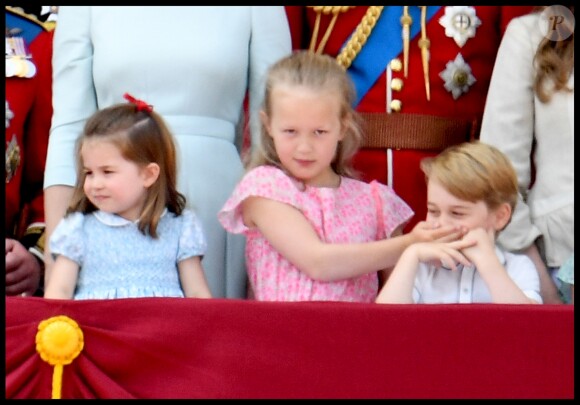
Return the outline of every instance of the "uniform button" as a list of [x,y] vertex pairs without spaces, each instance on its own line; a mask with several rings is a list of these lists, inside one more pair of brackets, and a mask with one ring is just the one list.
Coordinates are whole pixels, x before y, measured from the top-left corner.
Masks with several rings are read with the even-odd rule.
[[390,104],[392,112],[393,111],[398,112],[400,111],[402,107],[402,103],[400,100],[396,99],[394,100],[392,100]]
[[398,78],[394,78],[391,82],[391,88],[396,91],[400,91],[401,90],[403,86],[403,82],[402,79]]
[[469,289],[467,288],[463,288],[463,292],[466,293],[468,293]]
[[394,59],[392,59],[390,63],[391,70],[395,72],[400,72],[402,69],[402,63],[400,59],[396,58]]

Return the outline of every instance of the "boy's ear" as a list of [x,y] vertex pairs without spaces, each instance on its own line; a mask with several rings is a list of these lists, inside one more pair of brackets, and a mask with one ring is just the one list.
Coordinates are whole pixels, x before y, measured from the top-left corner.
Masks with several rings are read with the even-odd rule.
[[268,115],[266,113],[264,110],[260,110],[259,113],[260,120],[262,124],[265,128],[268,135],[269,136],[271,137],[271,129]]
[[159,176],[160,172],[160,168],[158,164],[156,163],[150,163],[144,167],[142,171],[142,174],[144,182],[144,186],[147,188],[154,184],[157,180]]
[[512,211],[511,206],[507,203],[502,203],[494,212],[494,227],[496,231],[500,231],[504,229],[507,225],[511,219]]

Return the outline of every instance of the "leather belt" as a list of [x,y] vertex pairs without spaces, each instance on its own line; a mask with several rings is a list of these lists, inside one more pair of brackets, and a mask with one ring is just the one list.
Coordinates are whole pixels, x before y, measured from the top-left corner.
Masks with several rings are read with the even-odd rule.
[[478,128],[477,119],[470,120],[466,119],[440,117],[430,115],[414,114],[360,113],[364,138],[362,148],[395,149],[408,149],[442,151],[449,146],[463,142],[475,140]]

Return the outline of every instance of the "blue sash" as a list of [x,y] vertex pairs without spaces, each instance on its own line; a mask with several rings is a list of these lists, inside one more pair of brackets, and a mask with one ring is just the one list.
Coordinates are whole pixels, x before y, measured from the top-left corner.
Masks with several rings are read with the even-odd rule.
[[40,25],[18,15],[6,11],[6,27],[10,29],[15,28],[19,28],[23,31],[15,36],[23,37],[24,41],[27,45],[31,44],[38,34],[44,30]]
[[[400,19],[403,14],[403,6],[385,6],[369,38],[347,71],[354,83],[357,94],[356,107],[385,69],[390,61],[403,51],[402,28]],[[419,7],[409,6],[409,14],[414,22],[410,27],[410,41],[420,32],[421,11]],[[427,22],[438,12],[441,6],[427,6]]]

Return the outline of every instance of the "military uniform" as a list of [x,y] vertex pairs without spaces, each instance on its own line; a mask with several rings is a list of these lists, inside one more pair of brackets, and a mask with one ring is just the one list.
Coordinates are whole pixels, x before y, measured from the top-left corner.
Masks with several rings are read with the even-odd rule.
[[6,237],[17,239],[42,261],[44,221],[43,196],[43,177],[52,113],[52,94],[51,90],[52,76],[51,60],[52,52],[52,33],[39,21],[32,16],[10,7],[6,7],[6,78],[5,82],[6,110],[6,139],[5,160],[6,164],[5,211]]
[[[424,176],[419,167],[420,159],[435,154],[450,142],[443,132],[435,135],[436,120],[432,126],[428,120],[434,117],[472,122],[472,138],[477,137],[496,54],[504,29],[511,18],[532,11],[532,6],[356,6],[310,6],[302,8],[287,6],[287,15],[290,23],[294,48],[306,48],[336,56],[354,81],[358,96],[356,109],[360,112],[396,114],[416,114],[402,125],[384,133],[390,140],[383,140],[385,145],[391,145],[398,134],[402,137],[410,131],[417,133],[416,147],[381,147],[381,140],[360,150],[355,157],[355,167],[366,181],[375,179],[389,185],[415,210],[415,216],[405,229],[406,232],[426,216],[426,188]],[[429,137],[439,137],[431,146]],[[402,39],[408,34],[408,42]],[[407,23],[407,34],[403,22]]]

